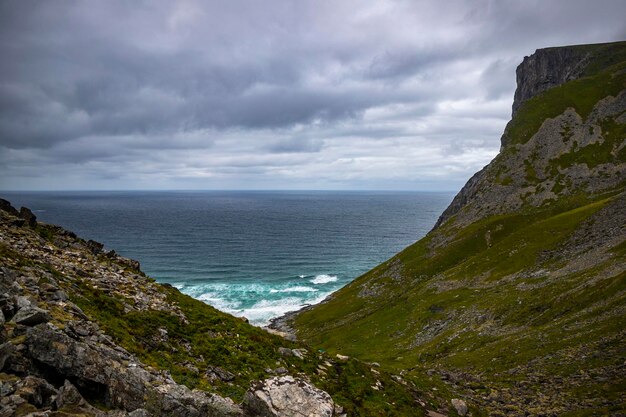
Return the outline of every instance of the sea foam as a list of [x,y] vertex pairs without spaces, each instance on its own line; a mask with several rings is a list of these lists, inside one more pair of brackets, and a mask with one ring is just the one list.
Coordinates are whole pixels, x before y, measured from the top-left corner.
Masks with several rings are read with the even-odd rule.
[[329,283],[337,281],[337,276],[331,275],[321,274],[323,275],[318,275],[313,279],[310,282],[317,285]]
[[300,292],[315,292],[320,291],[317,289],[312,287],[304,286],[293,286],[295,287],[290,287],[282,289],[272,289],[271,288],[270,293],[281,293]]

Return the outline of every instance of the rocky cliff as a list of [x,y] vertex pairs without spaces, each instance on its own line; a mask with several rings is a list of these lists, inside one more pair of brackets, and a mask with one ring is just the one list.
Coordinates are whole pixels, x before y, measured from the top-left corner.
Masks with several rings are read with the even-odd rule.
[[625,381],[626,263],[626,42],[544,49],[525,59],[517,71],[518,82],[513,117],[503,133],[501,151],[493,161],[469,180],[427,236],[317,305],[287,319],[301,339],[332,352],[339,351],[370,361],[379,361],[384,368],[466,400],[472,413],[481,413],[472,407],[479,405],[491,415],[623,415],[626,411]]
[[595,45],[585,45],[538,49],[533,55],[525,57],[516,70],[517,88],[514,95],[513,110],[513,116],[523,102],[549,89],[594,73],[598,67],[598,62],[602,66],[618,63],[623,59],[623,46],[621,42],[607,44]]
[[[528,203],[537,206],[564,196],[579,193],[594,195],[623,183],[625,174],[626,152],[621,146],[622,132],[620,127],[626,120],[623,113],[626,100],[623,84],[625,77],[620,66],[626,59],[624,42],[617,43],[540,49],[517,66],[517,86],[513,107],[514,116],[501,138],[502,148],[500,154],[485,168],[471,178],[440,217],[435,227],[439,226],[463,209],[465,224],[489,215],[519,210]],[[551,89],[551,91],[533,100],[538,94]],[[615,66],[615,71],[605,71]]]
[[170,286],[158,284],[141,272],[139,263],[107,250],[98,242],[86,241],[59,227],[38,222],[34,214],[26,208],[17,211],[8,201],[0,199],[0,416],[242,416],[271,416],[424,415],[430,410],[440,409],[438,400],[402,378],[352,358],[331,356],[256,327],[182,294]]

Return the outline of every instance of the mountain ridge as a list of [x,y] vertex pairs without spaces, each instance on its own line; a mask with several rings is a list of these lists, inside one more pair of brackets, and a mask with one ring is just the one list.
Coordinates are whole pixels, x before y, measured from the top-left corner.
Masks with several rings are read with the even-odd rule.
[[444,387],[463,394],[468,403],[481,405],[491,415],[580,415],[624,412],[625,400],[623,386],[624,331],[618,324],[625,322],[626,288],[626,190],[626,42],[541,49],[520,64],[513,116],[503,133],[501,150],[491,163],[473,176],[454,199],[428,235],[318,304],[288,317],[284,322],[310,345],[380,363],[385,367],[418,379],[425,373]]

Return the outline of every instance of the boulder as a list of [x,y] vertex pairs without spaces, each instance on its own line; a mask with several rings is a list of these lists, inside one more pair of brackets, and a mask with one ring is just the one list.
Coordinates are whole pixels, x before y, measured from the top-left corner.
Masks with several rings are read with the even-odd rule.
[[37,221],[36,217],[32,212],[31,210],[25,207],[21,207],[20,209],[19,216],[20,218],[24,219],[27,224],[31,227],[35,227],[37,223]]
[[150,416],[174,416],[189,417],[212,416],[242,416],[242,410],[230,400],[213,394],[193,390],[173,382],[169,383],[157,374],[152,374],[136,363],[136,359],[127,352],[118,346],[110,347],[96,341],[97,326],[92,323],[78,321],[69,323],[65,334],[50,323],[42,324],[27,329],[25,343],[28,356],[51,369],[58,375],[74,381],[75,387],[67,381],[59,395],[59,404],[70,404],[75,401],[82,407],[80,392],[85,392],[96,397],[107,406],[128,411],[145,409]]
[[0,210],[4,211],[14,216],[18,216],[19,212],[13,207],[9,201],[0,198]]
[[197,390],[191,390],[185,386],[176,384],[167,384],[156,387],[156,396],[150,401],[148,401],[152,408],[148,408],[150,415],[173,416],[183,417],[218,416],[230,417],[243,416],[242,409],[228,398],[224,398],[217,395]]
[[298,349],[291,349],[283,347],[279,347],[278,352],[283,356],[288,357],[292,357],[290,356],[296,357],[300,359],[303,359],[307,352],[307,350],[302,348]]
[[461,416],[465,416],[468,412],[468,408],[464,400],[458,399],[452,399],[451,402],[457,413]]
[[37,307],[31,306],[27,306],[29,307],[20,308],[13,318],[12,321],[18,324],[29,326],[35,326],[39,324],[44,323],[49,321],[51,317],[47,311]]
[[86,401],[75,386],[69,381],[65,379],[64,385],[59,389],[58,394],[55,400],[55,405],[58,410],[71,409],[74,411],[79,411],[83,414],[88,415],[97,415],[98,411]]
[[57,393],[57,390],[49,383],[43,379],[29,375],[22,379],[18,384],[15,393],[24,399],[29,403],[37,407],[42,407],[51,405],[54,397]]
[[92,254],[97,255],[103,253],[104,247],[105,246],[101,243],[93,240],[88,240],[86,243],[87,248],[89,249]]
[[220,367],[216,366],[208,366],[205,374],[208,379],[214,381],[219,379],[220,380],[226,382],[232,381],[235,377],[234,374]]
[[51,325],[47,322],[28,329],[26,335],[27,354],[31,358],[52,368],[60,375],[75,381],[79,381],[86,386],[96,387],[103,392],[103,400],[107,406],[118,407],[128,410],[134,410],[143,406],[146,390],[151,378],[149,373],[142,368],[125,366],[133,359],[128,353],[120,349],[113,349],[105,346],[74,340]]
[[0,345],[0,372],[4,367],[7,360],[16,350],[15,346],[10,342],[7,342]]
[[282,376],[267,379],[256,383],[245,393],[243,404],[245,411],[250,415],[262,417],[300,417],[304,416],[315,417],[333,417],[335,408],[334,403],[329,394],[315,387],[304,380],[290,376]]

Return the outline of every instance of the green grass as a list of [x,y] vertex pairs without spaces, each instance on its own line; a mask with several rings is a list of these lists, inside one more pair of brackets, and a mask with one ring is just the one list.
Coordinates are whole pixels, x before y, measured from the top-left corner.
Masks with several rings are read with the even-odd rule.
[[[553,374],[567,377],[581,370],[601,366],[616,355],[592,359],[587,357],[572,361],[557,353],[568,347],[581,347],[589,342],[620,333],[620,320],[613,315],[626,300],[626,273],[595,281],[595,277],[603,274],[616,262],[624,262],[624,242],[613,249],[616,256],[603,263],[557,280],[549,280],[550,271],[532,275],[528,272],[557,269],[565,260],[557,255],[549,255],[584,222],[617,197],[611,195],[592,200],[577,194],[568,201],[560,200],[539,210],[487,218],[460,230],[442,230],[437,233],[452,233],[456,238],[443,247],[432,248],[432,237],[427,237],[341,290],[329,301],[299,315],[294,323],[303,339],[332,353],[341,353],[380,363],[392,371],[411,369],[410,377],[423,382],[425,369],[443,367],[482,375],[493,383],[508,385],[512,378],[506,372],[540,357],[553,357],[542,365]],[[581,396],[595,396],[605,388],[589,386],[581,388]],[[372,298],[359,296],[364,286],[379,288],[378,295]],[[396,268],[399,261],[403,278],[391,278],[388,270]],[[538,290],[520,289],[520,285],[537,286]],[[488,230],[491,235],[491,247],[484,238]],[[436,329],[427,338],[419,338],[430,329]]]

